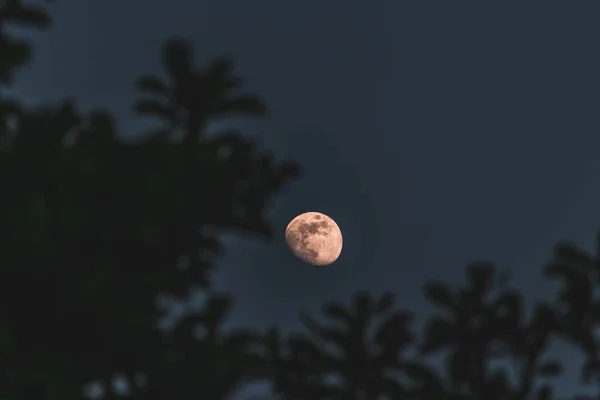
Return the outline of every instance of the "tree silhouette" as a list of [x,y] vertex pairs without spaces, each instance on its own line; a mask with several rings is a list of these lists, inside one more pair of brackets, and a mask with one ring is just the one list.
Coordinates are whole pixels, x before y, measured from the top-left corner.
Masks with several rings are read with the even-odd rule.
[[15,37],[6,30],[12,26],[21,26],[27,28],[35,28],[39,29],[46,28],[50,25],[50,18],[45,8],[40,5],[25,4],[20,0],[3,0],[0,4],[0,116],[0,152],[7,146],[8,122],[18,115],[20,108],[17,102],[5,97],[2,89],[9,87],[13,84],[16,70],[24,66],[32,59],[32,46],[28,41]]
[[[147,393],[147,399],[159,399],[172,398],[183,399],[200,394],[215,400],[227,399],[246,382],[263,376],[253,372],[262,367],[262,360],[260,356],[260,334],[248,331],[224,332],[220,327],[232,303],[228,296],[212,296],[204,308],[188,315],[177,324],[172,334],[167,336],[164,345],[164,361],[157,370],[151,372],[148,386],[137,388],[140,393]],[[154,375],[158,379],[151,379]]]
[[[280,163],[258,149],[256,142],[231,131],[202,143],[171,143],[166,136],[129,145],[120,141],[110,114],[99,110],[83,115],[72,100],[58,105],[29,110],[21,107],[12,124],[5,124],[7,141],[0,155],[0,182],[3,186],[0,201],[0,262],[4,278],[0,282],[0,329],[4,352],[1,359],[3,387],[9,387],[17,398],[80,398],[83,383],[123,373],[132,383],[136,374],[145,373],[149,380],[171,377],[165,368],[165,339],[155,324],[160,314],[154,306],[157,294],[164,293],[184,299],[190,289],[210,284],[210,267],[220,248],[218,237],[204,229],[208,227],[268,236],[271,232],[263,214],[270,198],[298,171],[293,163]],[[210,102],[216,99],[209,96],[203,106],[195,102],[189,118],[204,121],[206,116],[220,116],[225,112]],[[226,76],[216,71],[204,77],[206,88],[220,87],[219,96],[226,100]],[[26,20],[36,14],[22,8],[10,8],[12,17]],[[245,346],[226,344],[223,353],[235,359]],[[230,377],[232,386],[239,380],[232,363],[232,372],[220,381],[219,391]],[[3,52],[2,60],[14,60],[7,74],[23,63],[15,54],[6,59]],[[204,369],[211,369],[214,359],[204,358]],[[208,317],[221,309],[208,307],[205,312]],[[177,113],[190,103],[174,105]],[[186,127],[188,136],[196,134],[195,128]],[[174,390],[173,381],[161,383]],[[147,387],[159,387],[155,382],[149,381]],[[164,371],[166,376],[157,376],[154,371]],[[229,339],[235,344],[238,336]]]
[[32,47],[27,41],[17,39],[6,31],[7,25],[18,25],[28,28],[47,28],[50,24],[50,18],[45,8],[39,5],[28,4],[24,4],[22,0],[3,0],[0,4],[0,54],[2,54],[2,58],[0,58],[0,84],[4,85],[13,84],[15,70],[25,65],[30,61],[32,54]]
[[[598,345],[595,331],[600,321],[600,304],[595,296],[600,276],[600,264],[594,256],[587,254],[571,242],[561,242],[555,246],[553,259],[546,267],[544,272],[547,277],[563,281],[563,289],[558,293],[556,301],[557,309],[560,314],[560,322],[557,333],[581,348],[586,355],[587,360],[582,373],[583,380],[587,382],[594,374],[600,384],[600,362],[598,358]],[[596,244],[596,251],[600,251],[600,234]]]
[[[281,342],[280,336],[275,330],[269,333],[267,342],[275,373],[275,389],[287,399],[378,399],[385,395],[395,399],[413,398],[431,386],[434,375],[421,364],[407,358],[405,353],[415,338],[410,328],[412,315],[404,311],[392,310],[394,299],[390,293],[375,299],[367,293],[356,293],[350,309],[334,302],[324,305],[322,313],[336,324],[324,326],[305,314],[301,317],[311,335],[297,334],[288,339],[285,348]],[[406,386],[398,376],[409,376],[414,380],[420,382],[420,386]],[[385,317],[384,322],[373,324],[381,317]]]
[[154,135],[163,136],[172,134],[177,127],[186,133],[186,140],[192,142],[203,136],[206,125],[210,118],[232,115],[264,116],[267,108],[258,97],[252,94],[240,94],[232,95],[232,91],[240,88],[243,80],[233,74],[233,62],[224,56],[213,60],[205,70],[197,70],[194,65],[192,45],[182,39],[172,39],[167,42],[163,49],[163,65],[170,82],[164,82],[158,77],[151,75],[144,75],[137,80],[137,88],[147,95],[136,102],[135,109],[139,114],[157,117],[165,121],[165,127],[158,130]]
[[[553,360],[542,362],[541,358],[548,346],[549,335],[556,326],[556,316],[552,307],[541,302],[535,305],[533,316],[529,322],[525,321],[522,295],[515,290],[506,288],[504,279],[495,273],[493,265],[486,263],[473,263],[467,267],[468,282],[466,287],[454,291],[441,282],[429,282],[424,289],[428,299],[446,311],[446,317],[435,315],[430,318],[427,324],[421,349],[423,354],[430,354],[446,350],[451,350],[446,360],[446,369],[450,382],[449,394],[453,398],[466,398],[507,399],[548,399],[551,394],[551,387],[543,386],[533,398],[533,379],[538,376],[555,377],[561,372],[561,365]],[[515,388],[510,382],[508,371],[497,369],[491,370],[490,361],[503,358],[510,358],[520,377]]]

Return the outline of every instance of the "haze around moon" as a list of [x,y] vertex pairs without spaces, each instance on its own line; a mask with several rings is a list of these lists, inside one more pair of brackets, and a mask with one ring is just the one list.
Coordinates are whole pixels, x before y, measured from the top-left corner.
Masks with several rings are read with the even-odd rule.
[[341,231],[339,227],[335,221],[327,215],[317,212],[306,212],[294,218],[288,225],[285,231],[286,243],[293,254],[302,261],[314,266],[325,266],[331,264],[337,260],[341,253],[343,245],[343,239]]

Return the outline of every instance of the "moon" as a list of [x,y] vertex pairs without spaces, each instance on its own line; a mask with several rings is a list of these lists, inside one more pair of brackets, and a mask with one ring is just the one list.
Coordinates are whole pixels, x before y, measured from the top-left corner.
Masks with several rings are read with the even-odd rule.
[[339,227],[333,219],[326,215],[318,212],[306,212],[294,218],[288,225],[285,231],[286,243],[293,254],[298,258],[304,262],[314,266],[325,266],[331,264],[337,260],[341,253],[343,245],[343,239],[341,231]]

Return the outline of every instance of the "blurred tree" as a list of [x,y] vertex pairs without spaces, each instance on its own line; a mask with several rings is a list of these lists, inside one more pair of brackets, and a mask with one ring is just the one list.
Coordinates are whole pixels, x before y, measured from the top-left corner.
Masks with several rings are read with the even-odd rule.
[[135,109],[138,113],[160,118],[165,121],[165,127],[153,133],[159,136],[168,136],[178,129],[185,132],[186,141],[193,142],[202,137],[207,123],[210,118],[233,115],[264,116],[267,108],[255,94],[232,94],[241,87],[243,80],[233,74],[233,62],[225,57],[214,59],[205,70],[197,70],[194,65],[194,56],[191,44],[181,39],[171,39],[163,47],[163,63],[169,82],[164,82],[158,77],[151,75],[144,75],[137,80],[138,89],[151,97],[142,98],[136,102]]
[[[267,337],[269,355],[275,375],[274,382],[276,390],[286,399],[339,399],[374,400],[386,397],[396,399],[408,399],[423,394],[425,387],[430,388],[435,381],[433,373],[422,365],[407,358],[406,353],[414,339],[410,326],[412,319],[410,313],[392,310],[394,299],[390,293],[377,298],[361,292],[356,294],[351,309],[336,303],[324,304],[323,314],[338,324],[323,326],[307,315],[301,317],[311,335],[298,334],[291,336],[283,346],[277,330],[272,330]],[[419,385],[405,385],[406,378],[411,379]],[[383,322],[375,324],[380,317],[385,317]]]
[[[132,383],[139,373],[147,374],[147,386],[164,393],[164,388],[174,389],[173,375],[157,376],[152,372],[165,371],[167,342],[155,323],[160,314],[154,305],[157,294],[164,293],[185,298],[190,289],[209,285],[211,262],[220,249],[218,238],[206,231],[206,227],[271,236],[264,214],[269,199],[298,171],[293,163],[278,163],[258,149],[256,143],[232,131],[202,143],[192,141],[176,144],[168,140],[168,135],[130,145],[120,141],[111,115],[100,110],[81,114],[72,100],[58,105],[34,109],[19,107],[12,124],[3,124],[6,139],[0,157],[0,236],[0,261],[3,277],[0,281],[0,364],[2,371],[0,391],[12,392],[19,399],[80,399],[82,384],[95,379],[105,379],[122,372]],[[235,366],[245,347],[240,335],[225,336],[223,347],[197,345],[194,355],[204,351],[195,368],[212,369],[217,347],[231,371],[214,387],[222,390],[229,376],[233,387],[239,380]],[[0,10],[3,20],[48,21],[46,13],[17,2],[10,2]],[[26,58],[24,45],[10,53],[5,35],[0,68],[6,83]],[[226,111],[211,103],[220,99],[211,96],[201,105],[195,103],[189,118],[205,121],[209,118],[226,116]],[[219,96],[226,100],[230,77],[217,71],[203,78],[208,88],[220,88]],[[203,318],[217,318],[224,310],[213,305],[210,301]],[[202,126],[186,127],[188,136],[196,135]],[[7,121],[9,108],[0,108],[0,120]],[[177,112],[186,112],[186,102],[173,106]],[[168,371],[182,367],[170,365]]]
[[254,374],[262,365],[262,359],[260,355],[260,335],[248,331],[224,332],[220,327],[231,305],[231,299],[225,296],[213,296],[208,302],[205,309],[188,315],[179,322],[165,344],[165,361],[158,370],[150,374],[158,379],[150,379],[148,385],[137,390],[141,393],[147,393],[146,399],[165,399],[169,398],[180,399],[196,398],[200,394],[214,400],[227,399],[239,389],[245,381],[261,378],[262,374]]
[[42,5],[29,3],[25,4],[22,0],[0,0],[0,53],[2,56],[0,59],[0,84],[5,85],[12,84],[13,82],[16,69],[23,67],[30,61],[32,54],[32,47],[30,43],[21,39],[17,39],[7,31],[11,25],[18,25],[28,28],[47,28],[51,23],[50,17],[46,9]]
[[[556,301],[557,309],[560,314],[560,322],[557,333],[571,342],[577,345],[585,352],[587,360],[582,372],[582,378],[586,383],[593,375],[600,385],[600,363],[598,351],[598,339],[596,333],[600,318],[600,303],[596,297],[600,274],[600,263],[597,258],[587,253],[572,243],[562,242],[555,246],[553,259],[546,267],[544,272],[547,277],[562,280],[563,288],[558,294]],[[600,255],[600,234],[596,244],[596,252]]]
[[[449,351],[446,361],[446,372],[449,382],[448,396],[452,398],[469,399],[512,399],[517,400],[534,399],[547,400],[551,394],[552,388],[545,385],[538,390],[533,385],[535,377],[557,377],[562,369],[560,364],[553,360],[541,360],[547,348],[550,333],[557,323],[553,308],[541,302],[535,305],[533,316],[529,322],[525,321],[522,295],[513,289],[504,288],[505,282],[490,263],[473,263],[467,267],[467,286],[454,291],[441,282],[429,282],[424,288],[427,298],[437,306],[445,310],[446,316],[434,315],[428,320],[420,349],[423,355],[437,354]],[[507,359],[514,368],[511,375],[506,369],[493,368],[492,361]],[[510,381],[510,375],[519,377],[515,387]]]
[[4,150],[8,144],[8,123],[19,114],[19,104],[6,96],[3,89],[10,87],[13,83],[16,70],[24,66],[32,59],[32,47],[30,42],[9,33],[10,28],[16,26],[39,29],[48,27],[51,21],[47,10],[41,5],[26,4],[19,0],[0,0],[0,151]]

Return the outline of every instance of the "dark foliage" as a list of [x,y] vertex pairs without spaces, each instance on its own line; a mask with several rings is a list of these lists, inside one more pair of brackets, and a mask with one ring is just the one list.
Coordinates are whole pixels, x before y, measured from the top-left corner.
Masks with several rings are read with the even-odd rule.
[[[431,369],[406,357],[406,352],[414,341],[410,326],[413,317],[408,312],[393,310],[393,295],[386,294],[377,299],[366,293],[358,293],[349,309],[335,303],[323,305],[323,314],[337,324],[325,326],[318,323],[307,315],[301,316],[311,335],[297,334],[287,338],[287,349],[282,349],[281,339],[275,329],[267,335],[268,357],[273,368],[275,388],[285,399],[367,399],[390,398],[398,399],[411,398],[431,389],[431,383],[438,383]],[[414,382],[405,386],[397,376],[407,377]],[[379,323],[371,326],[376,319]]]
[[[600,382],[596,329],[600,321],[600,304],[595,296],[600,273],[600,262],[571,244],[559,244],[544,274],[563,283],[556,299],[534,302],[529,313],[522,295],[510,286],[510,280],[486,262],[467,265],[467,284],[456,289],[435,280],[424,285],[425,297],[440,310],[428,319],[421,335],[414,330],[412,313],[394,307],[394,296],[357,293],[348,307],[337,303],[323,305],[324,323],[303,313],[304,332],[283,334],[274,328],[266,333],[222,329],[233,299],[210,292],[211,268],[222,247],[213,229],[271,237],[271,230],[264,216],[271,198],[299,172],[295,164],[277,161],[260,150],[256,142],[231,131],[208,137],[205,133],[209,122],[228,115],[264,116],[266,109],[258,95],[237,93],[243,81],[234,74],[231,60],[220,57],[201,70],[194,66],[191,44],[175,38],[164,45],[163,60],[167,83],[154,76],[142,76],[136,83],[143,97],[134,105],[138,113],[158,118],[161,126],[138,144],[122,143],[110,114],[102,110],[80,113],[75,99],[31,110],[0,93],[0,399],[71,400],[83,398],[82,386],[95,379],[105,385],[104,399],[122,398],[124,394],[110,388],[113,376],[120,373],[129,383],[129,398],[144,400],[226,399],[253,379],[270,381],[277,398],[293,400],[481,400],[556,400],[554,379],[567,367],[547,352],[552,339],[564,339],[582,350],[587,360],[581,372],[582,381]],[[51,23],[46,9],[17,0],[0,0],[0,91],[12,84],[16,72],[31,59],[31,44],[10,34],[10,23],[43,29]],[[204,289],[208,298],[204,307],[183,317],[170,332],[158,328],[157,296],[167,294],[184,300],[192,289]]]
[[164,126],[153,133],[153,136],[163,137],[171,135],[175,131],[185,132],[185,142],[193,142],[202,138],[208,120],[215,117],[236,115],[263,116],[266,112],[266,107],[258,97],[252,94],[242,94],[232,95],[233,91],[241,87],[243,80],[234,74],[232,61],[225,57],[214,59],[205,70],[195,70],[193,49],[186,40],[172,39],[166,43],[163,49],[163,58],[164,68],[169,79],[167,83],[155,76],[147,75],[141,76],[136,83],[137,88],[146,95],[135,103],[135,110],[140,114],[161,118],[164,122]]
[[[260,151],[255,142],[231,131],[209,140],[173,142],[167,134],[130,145],[120,141],[110,115],[99,110],[83,115],[72,100],[58,105],[35,109],[7,110],[2,116],[5,123],[4,147],[0,155],[0,220],[1,238],[0,323],[5,351],[0,359],[8,388],[19,398],[26,398],[29,391],[38,390],[37,399],[59,393],[61,398],[80,395],[82,385],[94,379],[108,379],[118,371],[132,380],[135,374],[145,373],[155,393],[197,387],[156,379],[156,374],[179,377],[191,354],[231,355],[231,362],[241,362],[247,338],[234,334],[219,345],[212,340],[186,353],[186,358],[171,354],[191,333],[180,327],[172,344],[155,326],[159,314],[154,304],[157,294],[185,297],[190,289],[209,285],[211,261],[220,249],[218,238],[204,228],[224,229],[269,237],[271,233],[264,216],[270,197],[298,172],[295,164],[278,162]],[[229,71],[221,71],[218,61],[203,79],[209,101],[176,102],[173,111],[198,116],[203,122],[244,110],[244,106],[226,94],[231,87]],[[5,9],[7,18],[26,22],[48,21],[45,12],[16,3]],[[201,318],[214,337],[218,319],[227,308],[222,299],[212,299]],[[233,364],[223,379],[209,381],[214,384],[215,396],[225,396],[224,384],[244,377]],[[200,75],[191,76],[183,69],[169,70],[178,85],[186,87]],[[6,77],[25,59],[10,52],[1,54],[8,64]],[[166,66],[179,61],[177,52],[165,51]],[[223,101],[222,108],[211,108],[212,101]],[[185,127],[187,137],[198,133]],[[247,110],[251,113],[257,111],[250,104]]]

